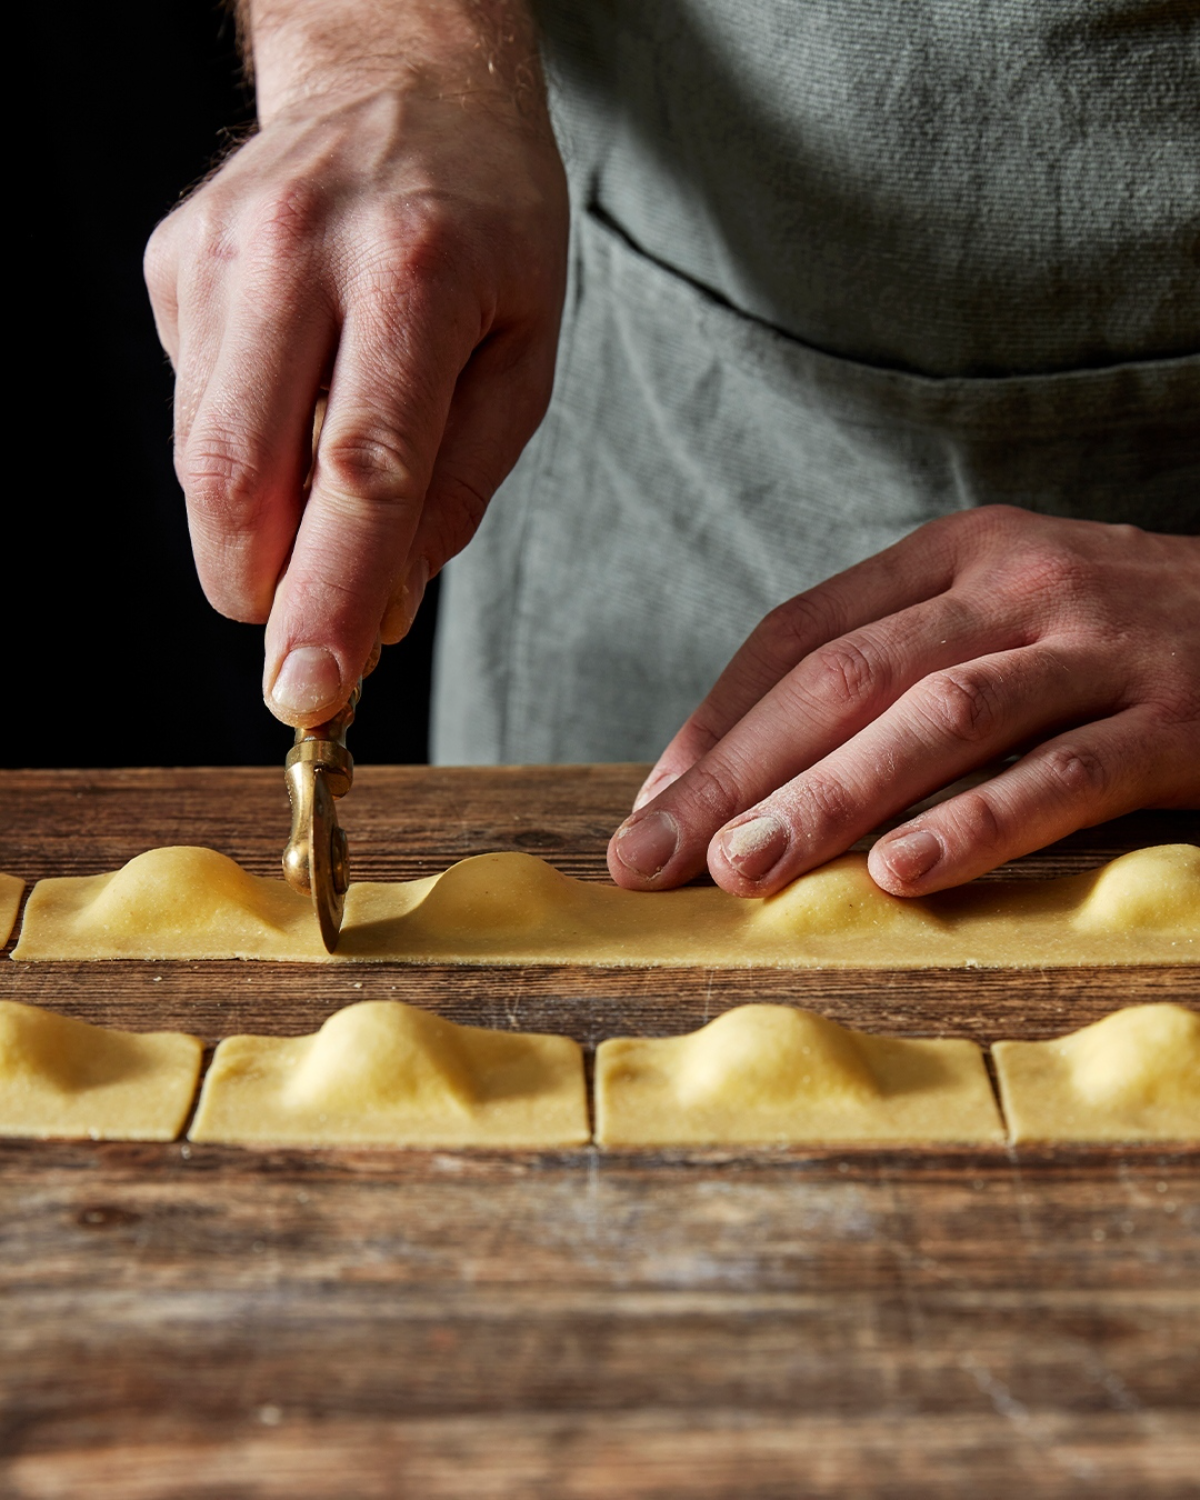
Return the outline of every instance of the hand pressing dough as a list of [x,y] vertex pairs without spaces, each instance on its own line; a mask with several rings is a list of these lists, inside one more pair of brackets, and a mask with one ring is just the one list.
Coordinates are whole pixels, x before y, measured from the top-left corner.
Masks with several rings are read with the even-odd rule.
[[237,1035],[220,1043],[204,1085],[189,1139],[244,1144],[553,1147],[585,1144],[590,1137],[582,1053],[575,1041],[557,1036],[496,1032],[456,1024],[396,1001],[364,1001],[333,1014],[315,1035],[286,1039]]
[[742,900],[713,887],[644,894],[572,879],[527,854],[499,853],[463,860],[440,875],[404,883],[351,885],[338,952],[326,955],[308,901],[280,881],[256,878],[211,849],[175,848],[149,851],[114,874],[42,881],[33,888],[14,958],[19,960],[105,958],[184,959],[225,958],[463,963],[917,968],[943,966],[1018,966],[1182,963],[1200,959],[1200,848],[1180,844],[1132,852],[1093,872],[1054,880],[980,882],[927,898],[907,901],[882,892],[869,877],[864,855],[847,855],[801,877],[773,898]]
[[669,1039],[612,1039],[599,1045],[596,1062],[596,1140],[607,1146],[720,1145],[748,1143],[899,1142],[1001,1143],[1005,1136],[980,1049],[970,1041],[890,1039],[848,1029],[807,1010],[756,1004],[731,1010],[697,1032]]
[[0,1135],[42,1138],[83,1137],[98,1139],[170,1141],[178,1136],[194,1097],[201,1064],[202,1043],[194,1036],[171,1032],[136,1034],[95,1026],[14,1001],[0,1001]]
[[25,882],[19,878],[0,872],[0,949],[7,943],[14,927]]
[[1002,1041],[992,1047],[1006,1117],[1014,1142],[1200,1140],[1200,1015],[1172,1002],[1129,1007],[1053,1042]]

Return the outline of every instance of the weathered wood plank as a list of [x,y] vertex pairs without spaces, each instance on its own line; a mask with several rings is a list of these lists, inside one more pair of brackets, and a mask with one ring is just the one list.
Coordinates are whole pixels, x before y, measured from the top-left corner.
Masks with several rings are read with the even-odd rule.
[[[1040,1288],[1074,1292],[1149,1285],[1200,1292],[1200,1151],[1154,1148],[892,1150],[796,1149],[603,1153],[591,1148],[561,1153],[431,1152],[378,1149],[258,1150],[191,1144],[5,1142],[0,1153],[0,1283],[20,1294],[69,1284],[83,1256],[96,1274],[136,1278],[142,1291],[190,1289],[196,1263],[219,1265],[222,1286],[253,1291],[272,1278],[330,1280],[365,1247],[399,1239],[414,1255],[370,1259],[372,1282],[416,1284],[461,1272],[465,1254],[478,1252],[484,1284],[619,1288],[640,1284],[769,1292],[811,1277],[813,1292],[951,1285],[961,1269],[965,1288],[1022,1290],[1035,1267]],[[304,1246],[292,1266],[260,1261],[263,1251]],[[479,1286],[481,1270],[462,1274],[464,1285]]]
[[[348,1463],[355,1443],[380,1443],[398,1473],[446,1494],[484,1459],[479,1433],[505,1439],[491,1459],[493,1493],[566,1493],[579,1463],[591,1475],[579,1493],[625,1494],[626,1469],[645,1451],[650,1467],[628,1494],[692,1493],[685,1466],[707,1451],[715,1467],[700,1494],[759,1496],[806,1473],[813,1441],[829,1456],[825,1493],[898,1493],[898,1474],[941,1494],[970,1479],[1031,1477],[1037,1494],[1070,1494],[1082,1478],[1104,1475],[1105,1493],[1175,1494],[1196,1454],[1195,1343],[1181,1332],[1200,1316],[1200,1181],[1196,1155],[1153,1151],[691,1154],[606,1158],[594,1152],[515,1156],[349,1151],[252,1153],[212,1147],[9,1145],[0,1152],[0,1261],[9,1316],[0,1329],[0,1365],[12,1373],[4,1441],[18,1495],[62,1494],[83,1473],[130,1475],[128,1493],[223,1493],[227,1442],[250,1464],[233,1493],[270,1494],[305,1461],[319,1432]],[[195,1465],[195,1489],[178,1466],[182,1453]],[[317,1467],[315,1483],[336,1485],[336,1471]],[[934,1446],[910,1454],[917,1432]]]
[[81,1019],[134,1030],[179,1028],[213,1041],[240,1032],[291,1036],[313,1031],[334,1011],[364,998],[398,999],[426,1007],[462,1024],[570,1035],[589,1047],[613,1035],[669,1035],[693,1030],[732,1006],[758,1001],[804,1005],[848,1025],[879,1033],[963,1036],[985,1044],[1004,1038],[1036,1039],[1063,1034],[1127,1005],[1160,999],[1200,1001],[1200,969],[993,972],[981,971],[765,971],[412,968],[382,965],[365,968],[212,962],[190,965],[116,963],[15,965],[0,971],[4,997],[39,1004]]
[[977,1497],[987,1500],[1102,1494],[1106,1500],[1193,1500],[1195,1445],[1187,1418],[1133,1412],[1055,1416],[1028,1412],[980,1366],[976,1377],[1004,1416],[985,1434],[973,1418],[913,1411],[898,1419],[830,1419],[801,1412],[759,1414],[736,1408],[695,1414],[659,1408],[607,1415],[601,1423],[578,1413],[490,1413],[466,1417],[310,1420],[272,1402],[246,1409],[239,1424],[219,1437],[150,1424],[133,1445],[117,1447],[98,1432],[90,1444],[68,1454],[29,1454],[10,1467],[13,1500],[156,1500],[185,1495],[237,1500],[390,1500],[409,1495],[425,1500],[616,1500],[797,1500],[843,1500],[847,1497]]

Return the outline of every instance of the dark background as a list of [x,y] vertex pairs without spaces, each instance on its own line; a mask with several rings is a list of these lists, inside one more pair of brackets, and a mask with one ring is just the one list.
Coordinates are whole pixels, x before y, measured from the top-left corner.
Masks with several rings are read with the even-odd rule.
[[[28,19],[28,59],[41,100],[22,128],[10,117],[10,140],[23,139],[14,164],[28,176],[11,220],[19,270],[10,274],[18,397],[8,457],[8,524],[0,534],[4,631],[14,708],[0,761],[8,767],[281,763],[292,734],[269,715],[261,700],[262,631],[217,617],[202,595],[191,560],[183,500],[171,466],[171,370],[158,344],[140,270],[143,247],[155,224],[220,155],[231,131],[253,120],[252,94],[242,85],[231,21],[217,0],[132,0],[119,6],[38,7]],[[387,652],[369,686],[349,743],[359,761],[408,762],[426,759],[432,600],[428,598],[412,638]]]

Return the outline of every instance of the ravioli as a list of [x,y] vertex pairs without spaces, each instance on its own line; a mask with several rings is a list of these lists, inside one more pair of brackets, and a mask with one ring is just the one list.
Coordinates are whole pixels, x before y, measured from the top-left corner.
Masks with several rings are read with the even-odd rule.
[[1013,1142],[1200,1140],[1200,1015],[1171,1001],[1124,1008],[1092,1025],[1050,1042],[1000,1041],[992,1049],[1006,1118]]
[[176,1032],[131,1033],[92,1025],[16,1001],[0,1001],[0,1135],[42,1138],[81,1137],[94,1139],[169,1141],[178,1136],[194,1098],[201,1065],[202,1045],[199,1038]]
[[980,1049],[970,1041],[885,1038],[849,1029],[807,1010],[759,1004],[732,1009],[695,1033],[666,1039],[617,1038],[601,1043],[596,1060],[596,1140],[605,1146],[637,1146],[831,1143],[836,1142],[999,1143],[1005,1136]]
[[366,1000],[333,1014],[314,1035],[291,1038],[236,1036],[219,1043],[189,1136],[193,1140],[244,1144],[555,1147],[584,1144],[590,1136],[582,1052],[577,1043],[565,1037],[492,1031],[459,1025],[395,1000]]

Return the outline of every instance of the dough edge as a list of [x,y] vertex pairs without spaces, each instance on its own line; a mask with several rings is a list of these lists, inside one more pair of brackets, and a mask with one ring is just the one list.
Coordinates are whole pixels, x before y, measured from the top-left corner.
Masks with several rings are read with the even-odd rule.
[[12,936],[26,883],[22,878],[0,872],[0,948],[4,947]]

